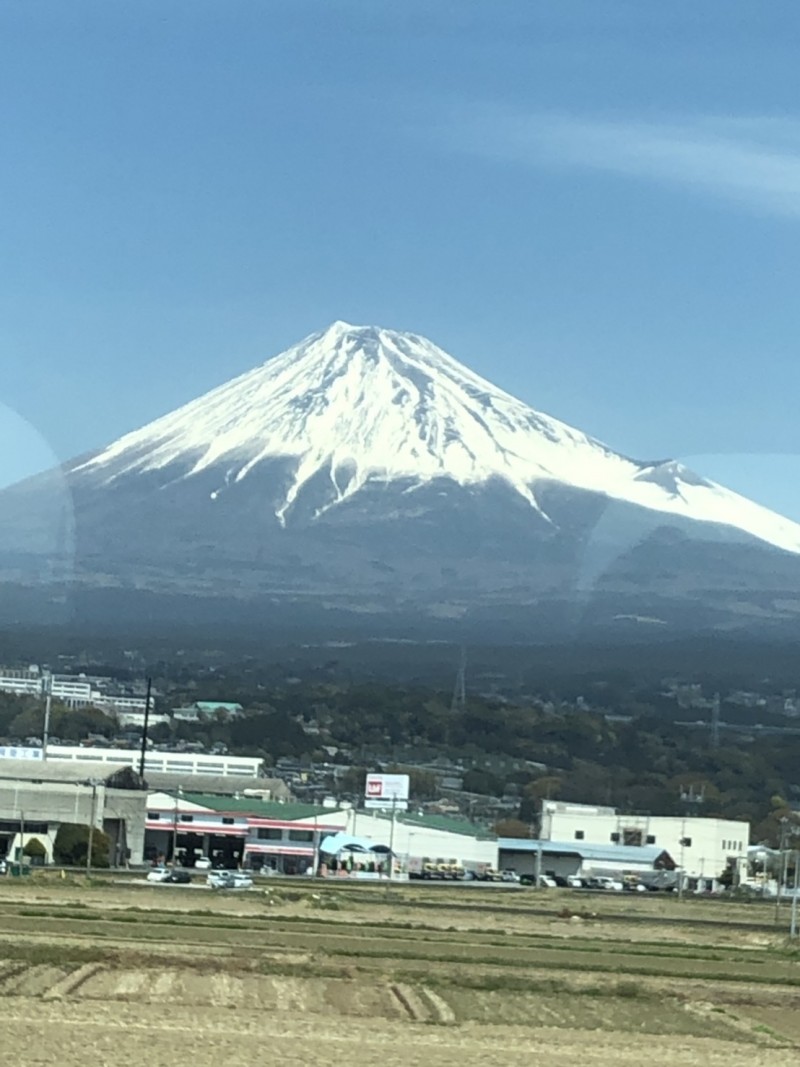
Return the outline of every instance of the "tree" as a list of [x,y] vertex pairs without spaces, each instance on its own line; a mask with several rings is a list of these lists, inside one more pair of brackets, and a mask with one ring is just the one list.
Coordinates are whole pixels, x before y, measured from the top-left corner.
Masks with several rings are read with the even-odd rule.
[[[54,862],[70,866],[84,866],[87,858],[90,827],[83,824],[62,823],[59,827],[54,844]],[[110,866],[111,838],[101,830],[94,829],[92,843],[92,866],[101,868]]]
[[369,770],[365,767],[359,767],[353,766],[344,771],[337,779],[339,792],[345,794],[354,794],[358,796],[362,796],[364,792],[366,777]]
[[513,817],[498,821],[494,826],[494,831],[498,837],[505,837],[531,839],[531,825]]
[[505,779],[488,771],[476,768],[467,771],[463,776],[463,788],[465,792],[487,795],[503,796],[505,788]]
[[269,751],[270,755],[276,758],[287,756],[299,756],[308,751],[311,745],[303,729],[287,711],[277,711],[249,715],[224,725],[229,733],[231,747],[254,751]]
[[42,865],[45,861],[47,853],[45,846],[38,838],[34,837],[28,840],[23,848],[23,855],[27,856],[33,865]]
[[436,776],[433,772],[411,767],[393,765],[387,768],[387,773],[394,774],[408,774],[410,798],[417,801],[435,799],[438,794]]
[[556,776],[540,776],[524,787],[524,795],[530,799],[539,800],[554,798],[558,796],[562,786],[562,779]]

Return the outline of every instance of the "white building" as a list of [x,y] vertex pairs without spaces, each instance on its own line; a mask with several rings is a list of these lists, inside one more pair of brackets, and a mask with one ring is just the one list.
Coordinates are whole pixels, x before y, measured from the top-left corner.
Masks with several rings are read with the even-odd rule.
[[145,712],[146,696],[124,689],[109,678],[82,674],[74,675],[51,673],[34,665],[24,669],[0,668],[0,691],[22,696],[32,696],[43,699],[49,691],[53,699],[61,702],[72,708],[95,707],[108,712]]
[[[144,771],[173,774],[180,773],[215,776],[240,776],[258,779],[262,770],[262,762],[259,758],[186,752],[147,750],[145,756]],[[139,770],[141,753],[139,748],[113,748],[59,745],[47,747],[47,762],[73,762],[89,764],[123,764]]]
[[171,725],[171,718],[165,714],[155,713],[151,712],[146,716],[145,712],[135,711],[121,711],[114,711],[114,716],[120,727],[128,727],[143,730],[146,717],[148,725],[148,730],[152,730],[156,725]]
[[599,845],[581,842],[564,842],[502,838],[498,841],[500,869],[511,868],[521,875],[534,875],[541,873],[564,879],[574,876],[589,878],[602,876],[620,879],[632,877],[646,886],[663,888],[677,885],[674,861],[667,851],[656,846]]
[[111,837],[110,862],[114,865],[141,862],[144,841],[147,794],[137,774],[128,767],[107,763],[101,768],[85,769],[80,765],[51,765],[48,760],[0,759],[0,858],[20,859],[21,850],[35,837],[43,847],[47,864],[53,862],[54,847],[59,828],[63,823],[92,825]]
[[746,822],[700,817],[629,815],[620,813],[614,808],[547,800],[543,802],[540,837],[546,841],[570,842],[627,847],[655,847],[668,853],[688,878],[714,882],[731,865],[741,872],[746,866],[750,827]]
[[[418,816],[408,813],[398,813],[393,831],[393,846],[395,853],[402,857],[428,859],[433,862],[455,862],[462,865],[483,864],[496,867],[498,859],[498,845],[496,836],[488,832],[478,832],[473,825],[463,820],[441,816]],[[388,845],[392,836],[390,814],[358,811],[351,809],[339,813],[341,830],[354,836],[367,839],[377,844]]]
[[231,867],[243,863],[257,869],[266,866],[288,874],[306,873],[325,838],[343,832],[363,841],[393,849],[404,869],[413,857],[437,862],[497,866],[497,840],[493,835],[477,833],[474,827],[462,820],[398,814],[393,827],[391,817],[352,809],[333,809],[289,801],[282,803],[243,795],[231,796],[155,791],[149,795],[147,815],[147,859],[162,856],[171,859],[174,848],[183,856],[207,855]]
[[37,667],[33,666],[27,669],[18,669],[0,668],[0,691],[20,696],[26,695],[41,696],[43,691],[43,676]]
[[[482,865],[496,867],[498,854],[497,838],[490,834],[477,834],[474,827],[459,820],[440,817],[418,817],[398,812],[393,828],[391,816],[352,809],[321,809],[287,824],[282,828],[275,826],[271,819],[261,821],[255,816],[250,818],[250,832],[245,851],[252,863],[258,855],[268,862],[278,861],[278,869],[285,869],[285,856],[302,855],[312,859],[314,854],[313,833],[315,826],[319,838],[322,842],[326,834],[343,833],[374,844],[392,848],[404,868],[415,858],[436,863],[452,863],[463,866]],[[290,805],[285,808],[287,815],[292,810]],[[297,834],[304,834],[302,841]]]
[[89,706],[92,702],[95,680],[85,676],[57,675],[45,676],[43,678],[43,692],[47,693],[48,687],[54,700],[58,700],[74,708]]
[[[93,706],[105,711],[112,712],[119,719],[125,714],[136,717],[137,722],[143,722],[146,710],[146,698],[127,694],[118,694],[94,691],[91,700]],[[163,715],[158,717],[165,722],[169,722],[169,716]],[[151,710],[150,721],[155,721]]]

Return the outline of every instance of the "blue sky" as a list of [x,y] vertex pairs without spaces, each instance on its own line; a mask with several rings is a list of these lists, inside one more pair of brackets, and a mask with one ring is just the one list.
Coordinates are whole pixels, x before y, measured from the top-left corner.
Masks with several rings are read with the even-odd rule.
[[800,520],[800,361],[796,357],[800,320],[800,80],[794,42],[800,17],[795,0],[764,5],[728,0],[664,4],[490,0],[135,0],[8,0],[0,13],[0,116],[6,165],[0,173],[0,382],[0,484],[101,445],[266,358],[337,317],[421,332],[518,397],[639,458],[684,457],[703,472]]

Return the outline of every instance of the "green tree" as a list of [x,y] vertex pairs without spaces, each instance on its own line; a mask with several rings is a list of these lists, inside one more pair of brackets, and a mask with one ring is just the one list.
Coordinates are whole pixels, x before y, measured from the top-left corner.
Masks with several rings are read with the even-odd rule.
[[47,853],[45,846],[38,838],[34,837],[28,840],[23,848],[23,855],[27,856],[34,865],[42,865],[45,861]]
[[[63,823],[59,826],[54,845],[54,862],[70,866],[84,866],[87,858],[90,827],[83,824]],[[110,866],[111,838],[102,831],[94,828],[92,844],[92,866],[101,868]]]
[[525,786],[523,791],[525,796],[534,800],[552,799],[558,796],[562,788],[563,783],[560,777],[550,775],[548,776],[540,776]]
[[503,796],[505,788],[505,779],[488,771],[476,768],[467,771],[463,777],[463,788],[466,792],[487,795]]
[[494,826],[494,831],[498,837],[523,838],[528,839],[532,837],[530,824],[524,822],[519,819],[512,818],[509,818],[498,821]]
[[436,775],[432,772],[416,768],[412,768],[394,765],[387,768],[387,773],[395,774],[409,774],[409,787],[410,799],[419,801],[435,799],[438,794]]

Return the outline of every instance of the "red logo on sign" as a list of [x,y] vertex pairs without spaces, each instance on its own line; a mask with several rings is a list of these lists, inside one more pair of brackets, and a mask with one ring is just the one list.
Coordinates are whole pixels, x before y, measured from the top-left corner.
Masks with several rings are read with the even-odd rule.
[[368,778],[366,789],[367,795],[374,796],[381,796],[382,792],[382,784],[381,780],[369,780]]

